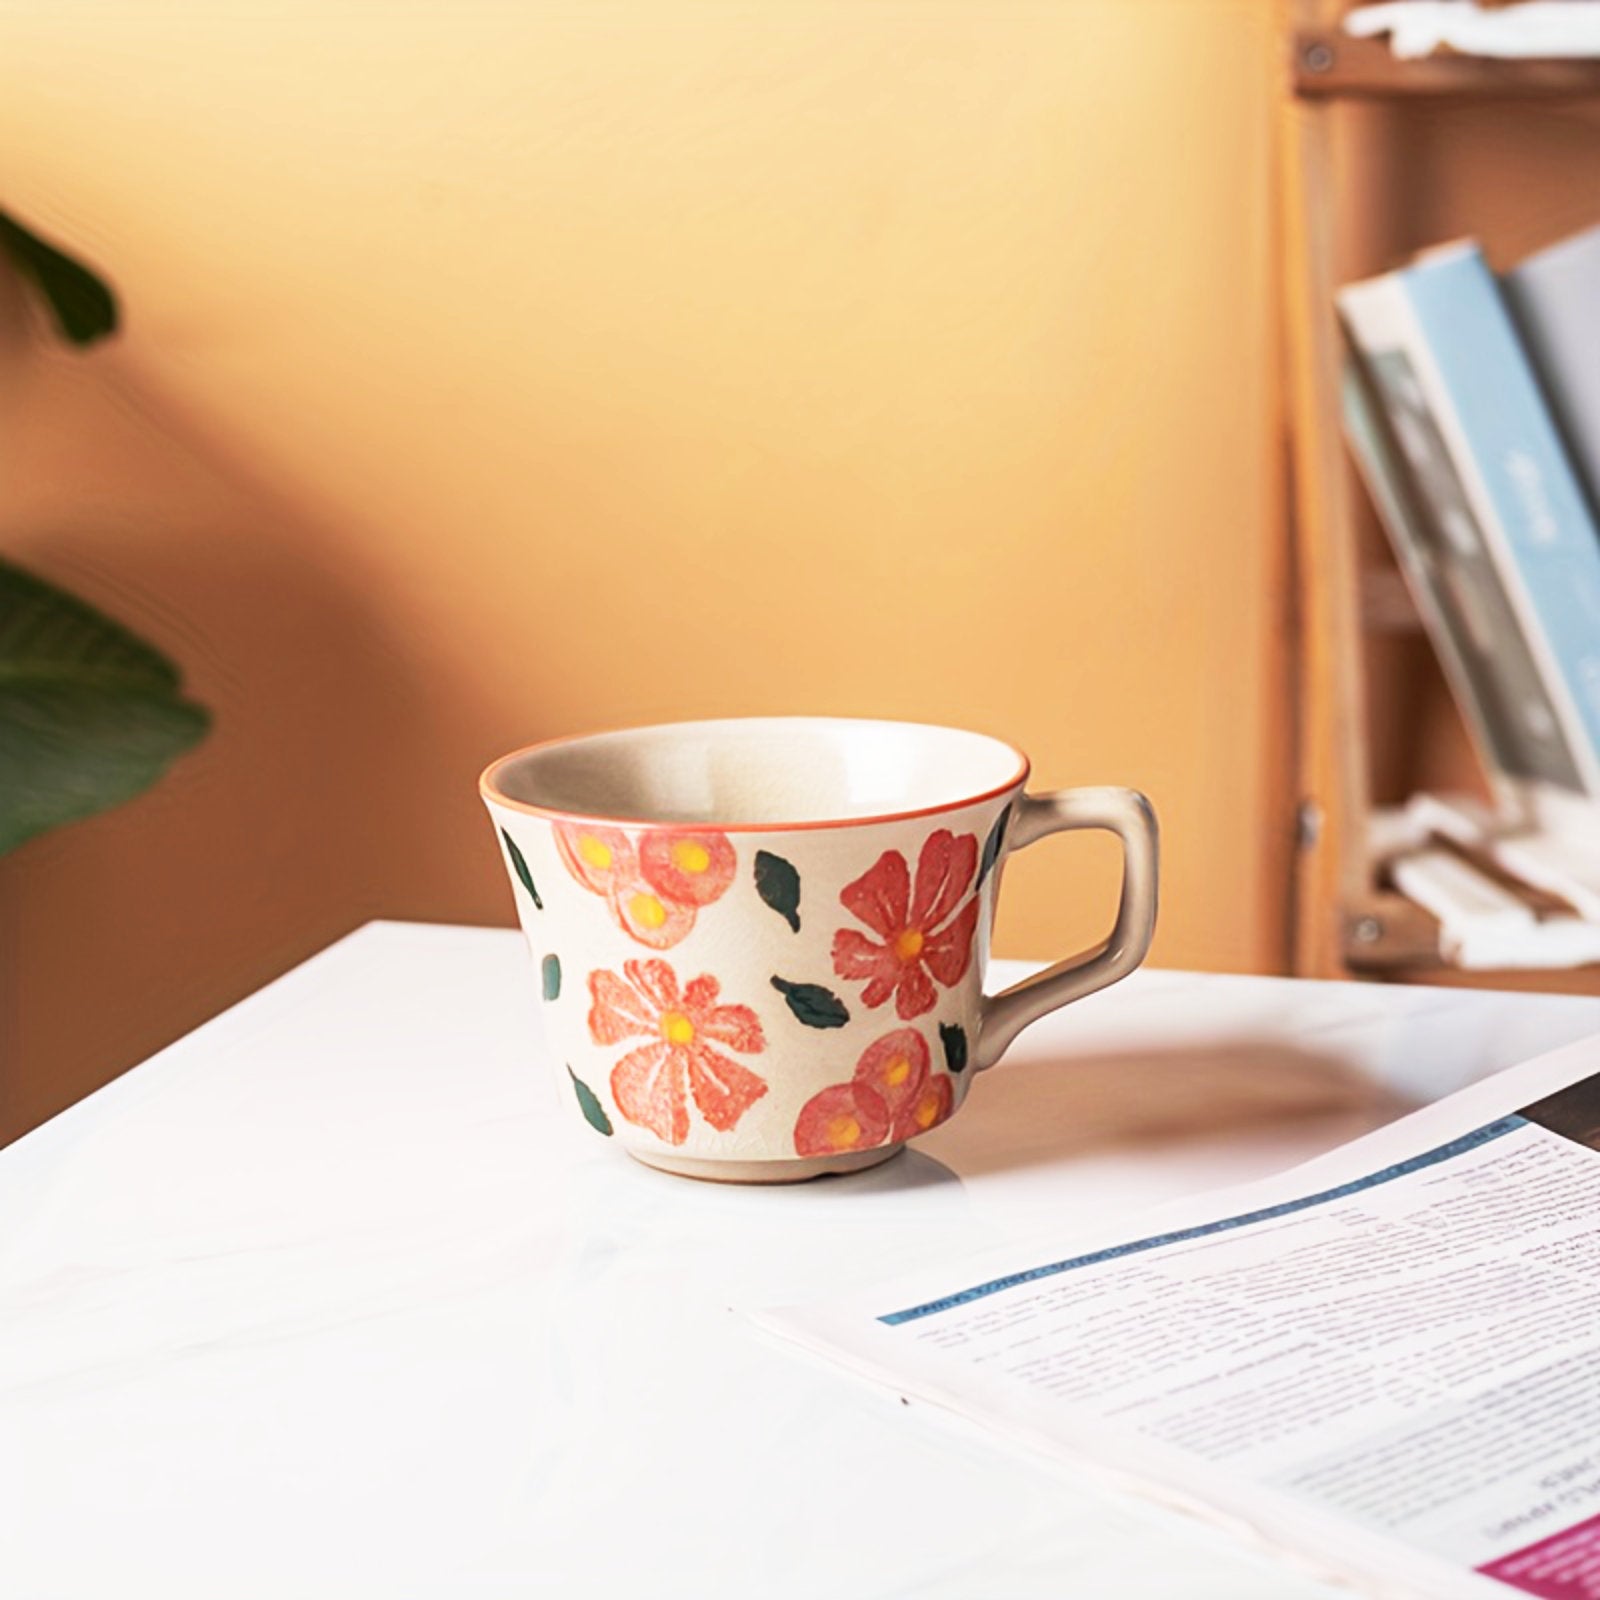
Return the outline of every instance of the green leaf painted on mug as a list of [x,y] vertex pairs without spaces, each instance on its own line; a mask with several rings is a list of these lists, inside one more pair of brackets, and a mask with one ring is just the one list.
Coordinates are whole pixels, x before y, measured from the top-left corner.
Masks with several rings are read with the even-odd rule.
[[568,1070],[582,1114],[591,1127],[609,1138],[613,1133],[613,1126],[604,1108],[595,1094],[583,1081],[577,1078],[569,1065]]
[[771,980],[772,986],[782,994],[795,1018],[806,1026],[819,1029],[831,1029],[845,1026],[849,1020],[849,1012],[844,1003],[828,989],[819,985],[804,983],[793,983],[775,975]]
[[800,932],[799,908],[801,892],[799,873],[789,861],[771,852],[760,850],[756,853],[754,868],[755,883],[761,900],[785,919],[794,932]]
[[541,966],[542,986],[543,998],[547,1001],[554,1001],[560,997],[562,979],[561,964],[558,956],[552,952],[544,957]]
[[516,875],[528,893],[537,909],[543,910],[542,900],[535,885],[526,861],[517,845],[503,827],[500,831]]
[[948,1069],[953,1074],[960,1074],[968,1065],[968,1039],[961,1025],[940,1023],[938,1030]]
[[982,852],[975,888],[980,887],[998,859],[1013,807],[1009,802],[994,823],[986,839]]

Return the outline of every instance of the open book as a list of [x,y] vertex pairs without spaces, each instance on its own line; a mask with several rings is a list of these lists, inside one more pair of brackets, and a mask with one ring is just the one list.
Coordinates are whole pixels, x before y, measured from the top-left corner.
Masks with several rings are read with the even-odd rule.
[[966,1414],[1030,1446],[1092,1462],[1136,1487],[1240,1529],[1369,1592],[1451,1597],[1527,1594],[1585,1600],[1600,1594],[1600,1036],[1508,1070],[1278,1178],[1123,1220],[942,1264],[853,1297],[762,1314],[763,1326],[876,1380]]

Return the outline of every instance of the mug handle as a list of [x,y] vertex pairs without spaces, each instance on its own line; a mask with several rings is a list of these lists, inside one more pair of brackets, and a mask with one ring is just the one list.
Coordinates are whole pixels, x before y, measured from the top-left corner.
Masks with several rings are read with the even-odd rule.
[[1119,787],[1090,787],[1022,797],[1005,844],[1006,855],[1050,834],[1094,827],[1115,833],[1122,842],[1124,863],[1120,901],[1115,925],[1108,939],[1090,951],[1068,959],[983,1000],[974,1071],[983,1071],[994,1064],[1022,1030],[1048,1013],[1122,979],[1142,963],[1152,940],[1157,910],[1158,822],[1148,799],[1136,790]]

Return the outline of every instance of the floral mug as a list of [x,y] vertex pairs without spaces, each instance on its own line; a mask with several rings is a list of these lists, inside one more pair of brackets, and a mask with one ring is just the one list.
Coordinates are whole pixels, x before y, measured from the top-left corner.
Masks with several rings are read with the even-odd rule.
[[[564,1094],[590,1127],[647,1164],[685,1176],[744,1182],[791,1181],[880,1163],[958,1110],[973,1076],[990,1066],[1029,1022],[1129,974],[1147,954],[1157,909],[1157,822],[1145,797],[1127,788],[1087,788],[1027,796],[1028,758],[1007,743],[975,733],[917,724],[829,718],[758,718],[658,726],[541,743],[495,761],[480,779],[539,976],[545,1039]],[[982,988],[1001,870],[1009,853],[1053,832],[1105,828],[1121,838],[1125,867],[1116,925],[1104,945],[989,997]]]

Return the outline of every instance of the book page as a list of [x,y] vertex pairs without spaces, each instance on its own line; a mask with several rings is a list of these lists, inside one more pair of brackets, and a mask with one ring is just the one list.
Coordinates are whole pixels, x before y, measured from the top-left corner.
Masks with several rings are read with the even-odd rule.
[[938,1270],[846,1302],[771,1315],[773,1329],[1044,1446],[1103,1461],[1122,1475],[1160,1484],[1326,1563],[1329,1571],[1423,1594],[1521,1593],[1592,1600],[1600,1590],[1600,1042],[1575,1046],[1473,1088],[1275,1182],[1162,1216],[1161,1225],[1055,1252],[1034,1247]]

